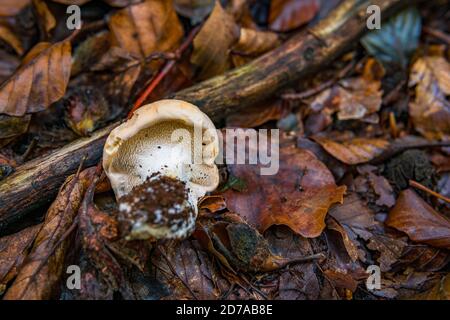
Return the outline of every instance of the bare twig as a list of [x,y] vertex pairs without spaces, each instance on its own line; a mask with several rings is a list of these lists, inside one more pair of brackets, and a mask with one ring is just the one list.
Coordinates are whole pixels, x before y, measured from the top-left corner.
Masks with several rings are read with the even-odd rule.
[[418,189],[430,194],[431,195],[448,203],[450,203],[450,198],[448,198],[432,190],[421,184],[420,183],[413,180],[409,180],[409,182],[410,186],[411,186]]

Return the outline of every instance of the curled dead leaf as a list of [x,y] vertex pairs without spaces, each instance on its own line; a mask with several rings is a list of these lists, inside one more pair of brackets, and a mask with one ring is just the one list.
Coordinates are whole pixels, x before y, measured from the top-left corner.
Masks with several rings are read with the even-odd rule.
[[6,81],[0,86],[0,113],[4,113],[13,116],[22,116],[27,113],[34,113],[45,109],[64,96],[70,76],[71,60],[71,43],[66,40],[61,42],[56,43],[42,51],[21,67]]
[[279,37],[276,33],[267,31],[262,31],[246,28],[240,28],[240,35],[237,44],[233,47],[233,51],[245,55],[256,56],[271,50],[278,46],[280,43]]
[[389,142],[383,139],[367,138],[355,138],[344,141],[334,141],[325,137],[316,135],[312,137],[319,144],[331,155],[346,164],[352,165],[364,163],[368,162],[378,156],[389,146]]
[[416,130],[429,139],[439,139],[450,135],[450,103],[445,96],[450,95],[450,64],[442,57],[425,57],[417,60],[411,70],[409,86],[416,86],[416,96],[414,102],[410,102],[409,109],[410,114]]
[[406,233],[412,241],[421,242],[437,247],[450,249],[450,220],[436,211],[411,189],[408,189],[401,192],[394,207],[390,212],[385,224],[389,226]]
[[223,9],[219,1],[216,1],[214,9],[194,39],[193,44],[194,48],[191,57],[191,62],[200,68],[199,79],[206,79],[221,74],[230,68],[231,64],[229,55],[229,51],[233,45],[238,40],[239,34],[239,28],[234,20],[234,18]]

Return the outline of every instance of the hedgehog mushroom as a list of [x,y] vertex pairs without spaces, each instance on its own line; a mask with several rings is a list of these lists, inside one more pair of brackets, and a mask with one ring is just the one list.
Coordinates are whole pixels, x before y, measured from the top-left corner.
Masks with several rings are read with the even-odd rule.
[[196,201],[207,192],[212,191],[217,187],[219,180],[218,170],[214,162],[219,152],[219,143],[216,128],[210,119],[194,105],[180,100],[163,100],[140,107],[131,118],[113,130],[107,138],[103,153],[103,166],[119,204],[118,217],[120,225],[126,239],[179,239],[187,237],[193,231],[198,211]]

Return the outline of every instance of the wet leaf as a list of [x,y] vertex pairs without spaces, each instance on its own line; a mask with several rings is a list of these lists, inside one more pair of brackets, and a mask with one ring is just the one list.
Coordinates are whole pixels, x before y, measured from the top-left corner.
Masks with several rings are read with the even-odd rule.
[[389,143],[385,139],[363,138],[354,138],[344,141],[337,142],[322,136],[313,136],[312,138],[317,142],[331,155],[346,164],[352,165],[364,163],[368,162],[379,155],[388,147]]
[[6,236],[0,238],[0,296],[6,287],[6,286],[17,274],[25,260],[28,254],[28,251],[34,241],[35,237],[41,226],[42,225],[36,225],[25,229],[14,234]]
[[272,0],[271,3],[268,22],[271,29],[278,32],[284,32],[292,30],[301,26],[307,23],[314,18],[314,16],[318,13],[320,6],[320,1],[316,0]]
[[425,57],[416,61],[412,68],[409,85],[412,86],[416,85],[416,97],[414,101],[410,103],[409,110],[412,119],[416,130],[429,139],[438,139],[450,135],[450,103],[445,96],[450,95],[450,65],[443,57]]
[[117,11],[109,17],[108,25],[112,33],[120,47],[127,50],[136,57],[143,59],[153,52],[158,51],[169,51],[174,49],[178,44],[183,35],[183,29],[174,9],[171,1],[157,0],[145,0],[144,2],[127,7]]
[[409,8],[398,14],[386,22],[382,22],[381,29],[373,31],[369,33],[361,39],[361,42],[368,52],[380,61],[386,65],[390,65],[394,64],[401,67],[406,68],[412,55],[418,46],[419,39],[421,32],[421,18],[417,8]]
[[229,51],[233,45],[238,40],[239,34],[239,29],[234,20],[234,18],[223,9],[219,1],[216,1],[215,7],[210,15],[195,38],[193,44],[194,48],[191,57],[191,62],[200,68],[199,77],[200,80],[210,78],[220,74],[229,69],[231,65]]
[[54,102],[64,96],[70,75],[71,57],[71,46],[69,41],[62,41],[51,46],[40,53],[25,65],[18,69],[0,88],[0,113],[4,113],[13,116],[22,116],[27,113],[33,113],[44,110]]
[[57,197],[48,210],[42,227],[39,231],[25,263],[21,269],[13,283],[6,293],[3,299],[10,300],[27,299],[31,300],[42,299],[49,299],[53,297],[55,293],[63,272],[65,255],[70,245],[70,238],[62,239],[63,236],[72,224],[81,203],[83,195],[87,188],[92,176],[96,168],[85,169],[79,176],[73,176],[69,177],[61,188]]
[[342,201],[345,187],[337,187],[331,174],[324,164],[319,161],[313,154],[307,151],[293,147],[288,147],[280,149],[280,164],[278,173],[271,175],[260,175],[260,165],[245,165],[241,164],[227,165],[231,174],[247,182],[247,190],[242,192],[230,191],[223,193],[229,209],[245,218],[249,224],[255,227],[262,233],[273,225],[287,225],[295,232],[305,237],[317,237],[325,227],[324,219],[331,204]]
[[450,249],[450,220],[437,212],[412,190],[408,189],[401,192],[394,207],[390,212],[386,224],[389,226],[406,233],[411,240],[428,244],[437,247]]
[[13,16],[17,14],[26,6],[31,3],[31,0],[2,0],[2,2],[0,8],[0,16]]

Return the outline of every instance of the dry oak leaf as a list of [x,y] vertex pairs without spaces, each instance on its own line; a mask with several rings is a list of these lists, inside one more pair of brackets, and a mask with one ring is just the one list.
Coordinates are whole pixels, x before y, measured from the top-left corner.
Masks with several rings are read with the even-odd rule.
[[260,165],[228,165],[230,173],[246,182],[247,190],[240,192],[229,190],[224,193],[227,205],[230,210],[237,213],[246,219],[248,223],[262,233],[273,225],[285,225],[289,227],[295,232],[305,237],[316,237],[320,235],[325,226],[324,220],[329,208],[333,203],[342,202],[346,186],[336,186],[333,176],[326,166],[321,162],[309,151],[292,147],[280,148],[280,156],[279,171],[274,175],[260,175]]
[[450,249],[450,220],[436,211],[411,189],[406,189],[400,193],[396,204],[389,214],[385,224],[407,234],[411,240],[428,244],[432,246],[443,248]]
[[65,40],[54,44],[42,51],[32,59],[22,66],[7,80],[3,84],[0,88],[0,114],[4,113],[11,116],[22,116],[27,113],[33,113],[41,111],[45,109],[64,96],[70,76],[71,64],[71,45],[69,41]]
[[194,48],[191,57],[191,62],[200,68],[199,79],[202,80],[221,74],[231,67],[231,60],[229,54],[230,49],[238,39],[239,35],[239,29],[233,17],[223,9],[219,1],[216,1],[215,7],[198,34],[195,36],[193,43]]
[[442,57],[425,57],[417,60],[412,68],[410,77],[409,86],[411,87],[416,85],[416,96],[414,101],[409,104],[409,112],[416,130],[429,139],[439,139],[450,135],[450,103],[445,96],[450,95],[450,64]]
[[389,142],[383,139],[369,138],[355,138],[340,142],[334,141],[325,137],[316,135],[312,137],[319,144],[332,156],[346,164],[353,165],[369,162],[370,161],[381,154],[388,146]]
[[314,18],[314,16],[318,13],[320,6],[320,0],[272,0],[268,20],[270,29],[280,32],[284,32],[292,30],[301,26],[307,23]]
[[183,35],[183,28],[173,7],[172,1],[160,0],[147,0],[141,3],[129,6],[117,11],[109,17],[108,25],[115,39],[120,47],[127,50],[136,57],[143,59],[155,51],[166,51],[173,50],[178,44]]

